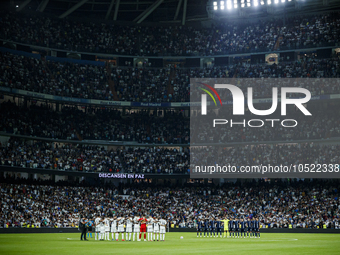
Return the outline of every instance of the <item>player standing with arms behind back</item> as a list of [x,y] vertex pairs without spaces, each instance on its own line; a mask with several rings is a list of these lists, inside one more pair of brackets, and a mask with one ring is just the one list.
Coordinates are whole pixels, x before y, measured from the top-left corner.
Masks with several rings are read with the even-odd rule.
[[251,228],[252,224],[250,219],[248,217],[247,224],[247,237],[251,237],[251,233],[252,229]]
[[254,215],[251,222],[253,223],[251,223],[252,225],[251,224],[252,228],[251,227],[252,230],[252,234],[251,235],[254,239],[255,237],[255,227],[256,221]]
[[205,236],[209,237],[209,219],[207,218],[205,218],[203,224],[204,224],[203,228],[204,226],[204,238]]
[[200,237],[198,236],[202,237],[202,223],[201,219],[198,218],[197,221],[197,237]]
[[143,232],[144,234],[144,241],[146,241],[146,229],[147,219],[144,217],[143,217],[139,219],[140,225],[141,223],[140,230],[139,240],[141,240],[141,236]]
[[222,220],[223,224],[224,237],[230,237],[228,235],[229,225],[229,221],[226,217],[226,219]]
[[255,233],[255,236],[256,234],[255,239],[256,237],[260,238],[260,234],[259,229],[260,231],[260,224],[259,219],[257,216],[255,219],[255,231],[254,229]]
[[229,230],[229,233],[230,237],[233,237],[234,233],[233,232],[233,228],[234,222],[232,216],[231,219],[229,221],[229,228],[228,226]]
[[240,238],[242,238],[242,235],[244,239],[246,234],[245,231],[246,224],[243,218],[241,218],[240,225]]

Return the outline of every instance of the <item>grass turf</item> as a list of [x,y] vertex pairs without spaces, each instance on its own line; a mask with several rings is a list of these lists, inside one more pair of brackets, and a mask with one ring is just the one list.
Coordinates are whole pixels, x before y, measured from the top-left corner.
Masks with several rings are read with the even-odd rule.
[[[238,239],[230,238],[197,238],[195,233],[171,233],[167,233],[165,242],[149,242],[95,241],[93,237],[87,242],[79,240],[80,234],[68,234],[64,233],[54,234],[0,234],[0,254],[6,255],[17,254],[55,254],[59,255],[64,254],[125,254],[146,255],[155,254],[161,255],[172,254],[215,254],[230,253],[238,255],[243,254],[251,255],[256,254],[319,254],[340,254],[340,234],[261,234],[261,239],[247,238]],[[183,235],[183,239],[179,238]]]

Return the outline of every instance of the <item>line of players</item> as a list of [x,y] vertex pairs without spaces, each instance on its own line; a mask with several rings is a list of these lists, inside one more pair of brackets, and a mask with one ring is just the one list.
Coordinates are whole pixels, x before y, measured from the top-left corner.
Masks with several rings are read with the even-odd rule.
[[[121,233],[121,241],[131,241],[131,236],[133,241],[142,241],[142,233],[144,233],[144,241],[165,241],[165,237],[167,221],[163,219],[158,219],[155,217],[151,217],[147,218],[143,217],[134,217],[131,215],[126,217],[120,216],[121,217],[115,216],[113,218],[109,218],[99,217],[95,219],[95,240],[106,240],[119,241],[119,236]],[[148,237],[146,240],[146,232]],[[109,237],[111,232],[111,238]]]
[[[259,220],[256,216],[252,219],[247,219],[239,218],[241,219],[233,218],[229,220],[224,220],[216,218],[208,218],[204,219],[200,218],[197,221],[197,237],[219,237],[238,238],[244,238],[248,237],[253,238],[260,238],[260,225]],[[222,235],[223,231],[225,233]]]

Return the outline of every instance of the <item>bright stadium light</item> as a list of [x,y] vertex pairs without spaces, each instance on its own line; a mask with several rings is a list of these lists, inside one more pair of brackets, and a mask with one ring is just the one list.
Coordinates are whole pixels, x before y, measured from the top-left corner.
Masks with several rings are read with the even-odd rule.
[[268,0],[267,3],[269,5],[271,5],[271,0]]
[[225,9],[225,4],[224,6],[225,2],[224,1],[220,1],[220,9],[223,10]]
[[264,1],[261,1],[261,5],[264,5]]
[[216,6],[217,6],[217,2],[213,2],[213,5]]
[[279,2],[279,0],[274,0],[275,4],[278,4]]
[[232,9],[232,4],[231,0],[228,0],[227,3],[227,9],[230,9],[228,10]]
[[217,10],[219,8],[216,6],[214,6],[214,10]]
[[258,0],[254,0],[254,6],[258,6]]
[[237,9],[238,4],[237,6],[237,0],[234,0],[234,9]]
[[284,1],[286,0],[281,0],[282,3],[286,2]]
[[244,8],[245,6],[244,2],[243,4],[242,2],[241,7]]

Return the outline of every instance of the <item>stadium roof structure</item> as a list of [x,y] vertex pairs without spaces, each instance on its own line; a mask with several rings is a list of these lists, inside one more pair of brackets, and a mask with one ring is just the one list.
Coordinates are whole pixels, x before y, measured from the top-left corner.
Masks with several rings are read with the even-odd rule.
[[138,24],[144,22],[159,22],[184,23],[188,20],[196,20],[207,19],[208,17],[206,9],[207,1],[205,0],[11,0],[10,2],[12,6],[17,11],[28,10],[48,13],[63,19],[70,15],[74,16],[109,20],[133,22]]
[[214,19],[221,20],[225,18],[241,18],[274,17],[280,14],[301,14],[311,12],[319,12],[336,10],[340,10],[340,1],[336,0],[227,0],[223,1],[217,0],[11,0],[0,4],[3,9],[14,9],[18,12],[24,11],[37,12],[55,16],[61,18],[73,17],[90,19],[95,20],[103,20],[139,24],[144,23],[148,24],[153,23],[168,23],[172,24],[183,25],[187,23],[205,21]]

